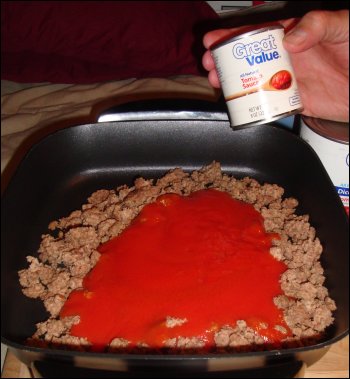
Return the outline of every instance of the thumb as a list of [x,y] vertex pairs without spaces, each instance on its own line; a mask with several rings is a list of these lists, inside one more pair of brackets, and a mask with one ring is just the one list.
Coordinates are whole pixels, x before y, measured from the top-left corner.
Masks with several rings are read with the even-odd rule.
[[286,34],[283,41],[284,46],[288,51],[296,53],[304,51],[311,48],[321,42],[340,43],[348,40],[348,34],[349,10],[342,10],[340,11],[312,11],[306,14],[295,27]]

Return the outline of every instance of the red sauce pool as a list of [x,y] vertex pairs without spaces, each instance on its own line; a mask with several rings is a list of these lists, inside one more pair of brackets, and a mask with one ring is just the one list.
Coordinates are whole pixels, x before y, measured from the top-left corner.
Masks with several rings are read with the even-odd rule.
[[[178,336],[189,337],[202,337],[208,348],[214,344],[214,333],[224,325],[235,325],[236,320],[244,320],[270,343],[277,343],[287,336],[274,329],[274,325],[282,325],[288,330],[281,312],[273,303],[273,297],[282,293],[279,283],[280,276],[286,269],[285,264],[274,259],[269,252],[272,238],[280,238],[275,234],[266,233],[263,226],[263,218],[251,205],[233,199],[226,193],[215,190],[202,190],[185,197],[174,194],[161,195],[154,203],[147,205],[121,235],[100,246],[101,257],[96,265],[83,281],[84,290],[76,290],[71,293],[59,316],[80,315],[80,323],[72,327],[71,335],[88,338],[96,351],[103,350],[113,338],[120,337],[129,340],[132,346],[141,341],[154,348],[161,347],[164,340]],[[189,320],[184,324],[171,328],[165,327],[166,316]],[[262,323],[269,324],[266,329],[262,328]]]

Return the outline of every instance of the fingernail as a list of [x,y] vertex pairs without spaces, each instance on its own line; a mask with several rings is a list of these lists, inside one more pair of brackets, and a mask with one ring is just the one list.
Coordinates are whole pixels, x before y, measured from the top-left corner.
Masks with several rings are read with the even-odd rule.
[[299,28],[296,28],[286,34],[284,38],[284,41],[291,44],[299,44],[303,42],[306,38],[307,34],[306,33],[303,29]]

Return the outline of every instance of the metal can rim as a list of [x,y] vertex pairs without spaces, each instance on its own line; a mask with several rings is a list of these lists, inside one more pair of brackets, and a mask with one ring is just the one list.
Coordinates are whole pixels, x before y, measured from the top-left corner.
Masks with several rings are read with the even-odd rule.
[[335,133],[336,131],[345,130],[343,131],[349,130],[349,124],[329,120],[325,120],[311,117],[307,116],[302,116],[301,119],[303,125],[322,137],[334,142],[346,145],[349,145],[349,131],[347,134]]
[[286,117],[288,117],[296,115],[303,111],[302,107],[290,111],[284,112],[280,114],[269,117],[248,123],[240,124],[234,124],[234,126],[231,122],[231,128],[235,130],[245,129],[246,128],[253,127],[253,126],[266,124],[277,121]]
[[218,41],[218,42],[213,44],[210,48],[210,50],[215,50],[219,48],[237,40],[242,39],[246,37],[249,37],[256,34],[262,33],[266,31],[280,29],[284,29],[284,27],[280,24],[275,23],[270,26],[267,26],[256,29],[242,33],[243,34],[232,35],[227,37],[226,39]]

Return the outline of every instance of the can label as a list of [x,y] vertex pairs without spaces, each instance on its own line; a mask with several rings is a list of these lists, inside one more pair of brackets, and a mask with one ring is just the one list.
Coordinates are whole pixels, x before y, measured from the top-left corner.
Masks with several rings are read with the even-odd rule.
[[226,100],[232,126],[244,126],[269,122],[276,119],[294,114],[302,110],[302,105],[293,68],[288,53],[284,48],[282,42],[284,35],[284,30],[282,26],[273,26],[240,35],[213,47],[211,51],[224,95]]
[[349,215],[349,146],[348,144],[336,142],[326,138],[318,134],[308,127],[303,120],[301,122],[300,135],[315,151],[319,157],[329,176],[343,204],[348,215]]

